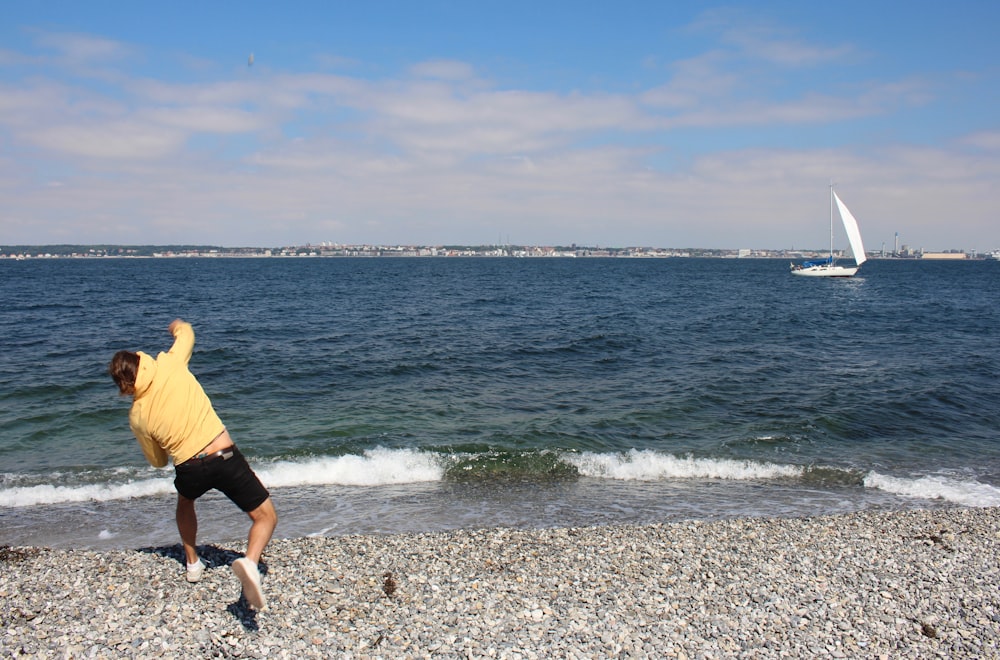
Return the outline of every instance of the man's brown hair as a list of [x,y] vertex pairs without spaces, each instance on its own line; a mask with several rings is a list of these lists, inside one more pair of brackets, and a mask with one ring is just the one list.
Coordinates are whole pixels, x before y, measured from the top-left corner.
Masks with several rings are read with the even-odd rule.
[[108,368],[108,372],[119,388],[121,395],[135,395],[135,382],[139,365],[139,357],[137,353],[122,350],[116,353],[113,357]]

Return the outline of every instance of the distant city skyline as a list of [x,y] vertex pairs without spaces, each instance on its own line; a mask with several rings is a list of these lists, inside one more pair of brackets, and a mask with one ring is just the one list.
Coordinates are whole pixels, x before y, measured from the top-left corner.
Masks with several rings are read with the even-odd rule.
[[[336,257],[466,257],[677,257],[766,258],[795,259],[823,257],[829,254],[828,248],[779,249],[676,247],[654,246],[590,246],[571,244],[537,245],[465,245],[455,244],[433,245],[411,244],[341,244],[322,242],[292,246],[139,245],[85,245],[65,244],[43,245],[0,245],[0,259],[126,257]],[[925,251],[901,246],[893,251],[882,249],[865,252],[870,258],[985,259],[1000,259],[1000,250],[984,251],[947,250],[943,251]],[[852,259],[849,252],[834,250],[834,256],[839,259]]]
[[[796,2],[626,2],[591,5],[567,2],[456,3],[452,1],[351,3],[78,3],[59,1],[5,5],[0,32],[0,243],[10,245],[87,244],[304,245],[316,239],[355,245],[486,245],[699,246],[706,249],[812,249],[828,244],[830,181],[858,218],[868,252],[893,251],[896,236],[913,250],[990,252],[1000,247],[995,187],[1000,179],[1000,43],[1000,4],[966,0],[951,3],[848,0],[834,4]],[[837,232],[834,247],[846,249],[846,238]]]

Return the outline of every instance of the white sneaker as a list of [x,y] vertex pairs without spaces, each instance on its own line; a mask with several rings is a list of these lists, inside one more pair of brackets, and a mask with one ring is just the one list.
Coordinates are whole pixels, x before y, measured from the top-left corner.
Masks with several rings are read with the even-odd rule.
[[186,578],[189,583],[196,583],[201,579],[204,573],[206,566],[199,558],[197,562],[193,564],[187,564]]
[[266,609],[266,601],[261,588],[260,574],[257,565],[246,557],[237,559],[233,562],[231,568],[242,584],[243,594],[250,605],[259,611]]

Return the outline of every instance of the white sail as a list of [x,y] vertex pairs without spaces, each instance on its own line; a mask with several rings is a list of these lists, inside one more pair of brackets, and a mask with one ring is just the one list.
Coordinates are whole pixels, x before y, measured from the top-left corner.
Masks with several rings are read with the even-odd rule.
[[850,243],[852,254],[858,266],[864,263],[867,259],[862,241],[859,227],[856,219],[839,197],[834,190],[834,197],[846,232]]

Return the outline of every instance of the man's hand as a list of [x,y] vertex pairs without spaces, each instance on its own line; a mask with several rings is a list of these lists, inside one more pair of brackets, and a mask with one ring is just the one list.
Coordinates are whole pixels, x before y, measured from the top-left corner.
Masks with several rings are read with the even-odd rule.
[[172,321],[168,327],[168,330],[172,336],[173,334],[174,336],[176,328],[185,322],[182,319],[178,318]]

